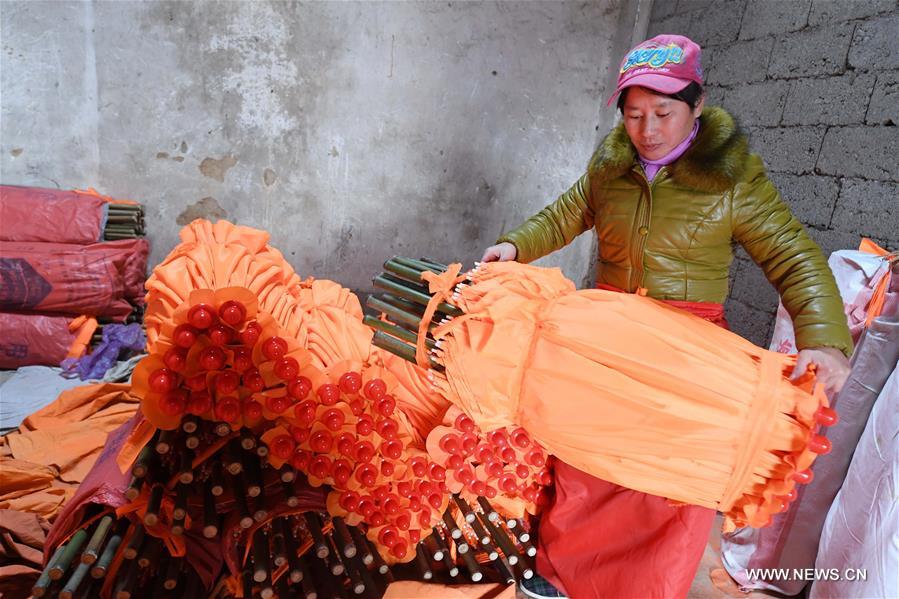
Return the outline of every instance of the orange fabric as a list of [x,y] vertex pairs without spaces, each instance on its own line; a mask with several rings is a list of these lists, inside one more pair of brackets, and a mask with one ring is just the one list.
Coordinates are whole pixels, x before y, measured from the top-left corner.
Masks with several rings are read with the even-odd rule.
[[76,336],[67,354],[66,358],[77,358],[83,356],[90,344],[92,337],[98,326],[96,318],[83,315],[73,320],[69,327],[70,332],[76,332]]
[[421,278],[428,282],[431,296],[419,325],[415,356],[417,365],[422,368],[427,368],[429,364],[426,354],[427,329],[440,303],[445,301],[451,297],[454,287],[465,278],[458,275],[461,270],[461,264],[452,264],[443,274],[438,274],[428,271],[422,273]]
[[870,239],[868,238],[863,238],[859,245],[859,251],[876,255],[880,255],[883,256],[888,254],[887,250],[881,247]]
[[306,335],[301,316],[294,314],[300,279],[278,251],[267,246],[268,236],[265,232],[220,221],[214,224],[208,221],[197,220],[181,230],[182,243],[175,247],[161,264],[156,267],[147,281],[147,310],[145,318],[148,340],[148,351],[153,351],[163,325],[172,321],[176,309],[187,302],[192,291],[203,289],[220,289],[230,287],[245,287],[257,298],[261,309],[269,313],[295,336]]
[[101,195],[98,191],[93,188],[89,188],[86,190],[80,190],[76,189],[71,191],[77,194],[92,196],[100,199],[108,203],[113,204],[138,205],[140,204],[134,200],[124,199],[117,199],[107,196]]
[[54,467],[6,457],[0,460],[0,508],[38,514],[49,519],[56,515],[64,502],[75,492],[73,486],[57,480],[58,470]]
[[10,509],[37,513],[50,520],[56,516],[66,500],[72,496],[100,454],[107,435],[133,416],[138,407],[138,400],[128,393],[128,384],[94,384],[75,388],[62,392],[56,401],[28,417],[17,431],[7,435],[4,440],[8,448],[8,455],[0,456],[0,509]]
[[87,315],[82,315],[73,319],[69,324],[68,328],[70,332],[74,332],[84,325],[87,321],[88,317]]
[[[892,273],[891,269],[887,269],[885,273],[879,280],[868,305],[865,326],[869,327],[875,318],[881,315],[885,301],[887,288],[889,290]],[[859,251],[876,255],[887,257],[890,253],[869,239],[863,238],[859,247]]]
[[768,352],[713,324],[649,298],[600,290],[577,290],[559,271],[507,262],[484,264],[470,273],[471,283],[458,286],[455,302],[467,314],[439,327],[434,334],[443,341],[433,353],[446,368],[446,377],[434,377],[444,395],[465,410],[484,431],[517,423],[560,460],[588,473],[632,489],[726,512],[726,526],[764,526],[779,503],[779,497],[795,487],[791,474],[808,467],[816,455],[806,447],[815,426],[814,413],[828,402],[809,374],[797,385],[787,379],[796,357]]
[[[164,543],[169,554],[175,557],[184,557],[186,552],[186,542],[183,536],[172,534],[170,523],[174,520],[172,513],[174,508],[174,500],[172,495],[164,495],[160,507],[160,513],[161,517],[157,524],[150,526],[144,523],[144,527],[148,534],[161,539]],[[143,521],[146,514],[150,491],[145,485],[138,498],[117,508],[115,512],[117,519],[129,514],[137,514],[139,521]],[[186,516],[184,525],[186,529],[190,529],[191,521],[190,516]]]
[[128,437],[116,457],[116,463],[123,474],[131,468],[142,450],[150,441],[156,432],[158,428],[144,418],[137,424]]
[[104,436],[131,418],[137,409],[138,399],[129,393],[129,384],[99,383],[80,386],[62,392],[54,402],[27,417],[19,428],[23,435],[30,431],[59,429],[69,434],[71,428],[82,428],[89,426],[101,428]]
[[[599,596],[648,599],[687,596],[713,524],[715,510],[693,505],[672,506],[667,499],[632,490],[604,481],[557,461],[554,468],[554,498],[541,515],[539,524],[537,566],[538,572],[572,597]],[[673,305],[726,328],[721,304],[666,301]]]
[[29,597],[32,587],[42,571],[43,556],[41,549],[45,541],[49,524],[38,515],[8,510],[0,510],[0,565],[0,597]]
[[299,308],[304,312],[307,325],[304,345],[317,359],[322,368],[343,360],[367,360],[372,349],[371,340],[374,334],[369,328],[362,324],[363,312],[357,296],[347,289],[332,281],[320,279],[314,279],[310,277],[299,284],[298,299]]

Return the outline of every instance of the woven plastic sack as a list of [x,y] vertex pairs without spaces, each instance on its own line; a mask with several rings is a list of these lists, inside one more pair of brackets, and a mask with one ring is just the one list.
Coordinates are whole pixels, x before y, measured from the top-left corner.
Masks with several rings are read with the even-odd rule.
[[65,316],[53,316],[38,314],[0,313],[0,369],[15,369],[23,366],[36,365],[56,366],[67,357],[82,355],[91,335],[96,328],[96,320],[76,319]]
[[[832,253],[827,261],[833,273],[841,295],[853,342],[857,343],[865,327],[880,314],[883,308],[883,294],[890,281],[889,261],[883,258],[888,253],[865,238],[861,244],[859,250],[839,250]],[[775,324],[769,349],[783,353],[797,353],[791,316],[781,302],[778,307]]]
[[895,369],[885,384],[875,404],[854,454],[843,486],[830,509],[822,532],[815,566],[819,571],[835,569],[845,575],[839,578],[819,579],[814,582],[808,596],[814,599],[833,599],[899,596],[899,503],[895,500],[899,494],[899,420],[899,369]]
[[107,201],[101,197],[72,191],[2,185],[0,189],[0,241],[29,242],[45,242],[79,244],[95,243],[102,240],[106,216]]
[[134,239],[84,245],[49,243],[15,242],[0,242],[0,309],[7,311],[32,311],[101,316],[124,320],[132,310],[131,303],[141,304],[149,245],[145,239]]

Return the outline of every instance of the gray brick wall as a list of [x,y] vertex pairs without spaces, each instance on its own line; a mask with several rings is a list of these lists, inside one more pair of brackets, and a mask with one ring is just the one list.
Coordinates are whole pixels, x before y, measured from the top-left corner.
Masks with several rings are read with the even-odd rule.
[[[775,186],[827,256],[836,249],[855,248],[863,235],[891,250],[899,249],[899,23],[898,0],[654,0],[648,36],[667,33],[685,34],[701,45],[709,100],[730,110],[750,136],[751,147],[763,157]],[[761,271],[741,248],[736,248],[727,313],[733,330],[760,345],[768,345],[778,298]]]

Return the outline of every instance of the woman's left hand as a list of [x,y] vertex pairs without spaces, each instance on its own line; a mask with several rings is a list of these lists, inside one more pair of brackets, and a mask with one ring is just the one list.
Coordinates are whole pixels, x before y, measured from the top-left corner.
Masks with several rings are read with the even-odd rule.
[[823,384],[827,395],[832,398],[841,390],[851,371],[848,359],[839,349],[827,347],[801,349],[797,356],[797,361],[791,378],[795,380],[804,374],[810,364],[815,364],[817,380]]

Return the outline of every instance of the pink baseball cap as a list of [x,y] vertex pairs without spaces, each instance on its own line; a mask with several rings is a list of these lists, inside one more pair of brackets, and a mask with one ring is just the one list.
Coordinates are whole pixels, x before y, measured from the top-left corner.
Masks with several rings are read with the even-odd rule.
[[672,94],[680,91],[692,82],[702,85],[703,79],[700,59],[701,47],[685,36],[664,34],[654,37],[641,43],[627,53],[620,66],[616,90],[608,101],[608,105],[612,104],[618,94],[627,87],[640,86],[665,94]]

